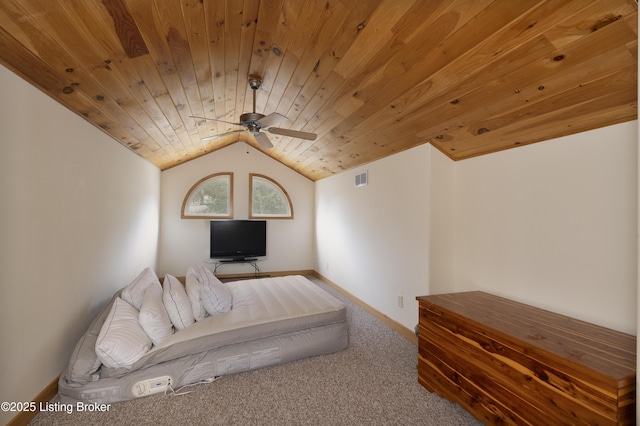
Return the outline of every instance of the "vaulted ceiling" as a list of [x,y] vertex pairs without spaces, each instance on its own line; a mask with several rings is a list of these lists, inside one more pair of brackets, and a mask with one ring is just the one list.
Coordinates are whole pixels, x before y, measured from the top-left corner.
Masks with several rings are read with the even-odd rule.
[[255,75],[263,81],[256,93],[256,112],[266,114],[276,112],[289,118],[277,127],[318,134],[315,141],[268,133],[273,147],[264,152],[314,181],[427,142],[455,161],[626,121],[637,119],[637,2],[629,0],[175,0],[1,0],[0,5],[0,62],[36,87],[163,170],[242,140],[261,150],[253,135],[236,124],[241,114],[254,110],[248,78]]

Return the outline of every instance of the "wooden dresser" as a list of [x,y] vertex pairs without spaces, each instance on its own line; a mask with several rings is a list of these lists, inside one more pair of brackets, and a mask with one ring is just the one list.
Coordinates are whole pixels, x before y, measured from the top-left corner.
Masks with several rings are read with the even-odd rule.
[[461,405],[481,421],[488,424],[549,425],[571,424],[600,425],[635,424],[636,350],[636,337],[481,292],[464,292],[419,297],[419,332],[418,380],[425,388]]

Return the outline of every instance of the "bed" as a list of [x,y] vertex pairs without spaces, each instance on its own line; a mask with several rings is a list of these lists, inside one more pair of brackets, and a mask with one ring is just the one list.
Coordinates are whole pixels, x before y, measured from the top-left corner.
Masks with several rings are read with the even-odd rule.
[[[163,303],[170,321],[170,332],[156,318],[153,329],[146,328],[148,336],[166,334],[149,342],[142,337],[119,326],[114,314],[122,306],[142,324],[148,298],[157,296],[157,285],[152,285],[153,290],[136,288],[136,281],[115,294],[112,299],[77,343],[67,369],[60,377],[58,389],[62,404],[79,402],[102,404],[127,400],[179,388],[194,383],[211,381],[217,377],[285,363],[312,356],[341,351],[349,345],[348,325],[345,305],[301,275],[235,281],[222,284],[205,268],[201,266],[200,275],[190,281],[188,272],[185,287],[169,274],[165,277],[163,285]],[[204,298],[207,280],[215,280],[232,302],[231,306],[217,306],[218,312],[208,313],[202,306],[208,304],[196,298],[199,293]],[[183,308],[191,304],[193,318],[186,316],[180,317],[174,307],[174,296],[187,292],[191,303],[185,303],[182,295]],[[107,352],[113,348],[137,354],[122,365],[114,363]],[[134,342],[124,344],[119,339],[109,347],[104,331],[110,328],[119,332],[118,339],[123,336]],[[156,275],[147,268],[144,272],[151,283]],[[213,301],[220,303],[219,297]]]

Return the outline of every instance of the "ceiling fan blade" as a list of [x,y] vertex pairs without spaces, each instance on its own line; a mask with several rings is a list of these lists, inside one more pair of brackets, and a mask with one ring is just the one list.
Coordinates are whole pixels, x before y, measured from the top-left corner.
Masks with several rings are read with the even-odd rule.
[[282,122],[287,120],[287,117],[280,114],[274,112],[256,121],[257,124],[262,128],[267,128],[278,125]]
[[228,135],[236,133],[240,133],[245,131],[244,129],[242,130],[236,130],[219,134],[201,138],[202,141],[206,141],[222,137]]
[[273,146],[269,138],[265,133],[259,132],[252,132],[252,133],[255,137],[259,145],[264,149],[269,149],[273,147]]
[[289,129],[277,128],[273,127],[266,130],[270,131],[269,132],[274,134],[298,138],[310,140],[314,140],[318,137],[315,133],[311,133],[294,130]]
[[198,116],[190,116],[188,117],[194,118],[206,120],[210,120],[224,123],[228,124],[237,125],[242,125],[241,123],[237,123],[231,122],[226,121],[213,118],[202,117]]

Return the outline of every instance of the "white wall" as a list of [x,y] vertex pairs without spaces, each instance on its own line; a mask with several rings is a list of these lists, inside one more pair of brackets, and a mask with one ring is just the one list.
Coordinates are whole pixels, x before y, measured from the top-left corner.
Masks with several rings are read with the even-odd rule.
[[[0,226],[0,268],[2,272],[0,306],[0,379],[0,401],[29,401],[64,370],[76,342],[100,309],[116,290],[127,284],[146,266],[156,266],[160,173],[158,169],[129,152],[103,133],[41,93],[0,65],[0,198],[2,202]],[[0,423],[4,424],[18,413],[1,412]]]
[[[317,271],[369,305],[410,329],[417,323],[417,303],[414,297],[428,293],[429,267],[429,195],[430,191],[431,147],[424,145],[316,182],[316,211]],[[369,186],[354,187],[355,175],[366,170],[369,174]],[[397,302],[398,296],[403,296],[403,308],[399,307]]]
[[[316,182],[317,271],[387,316],[412,329],[417,320],[416,295],[475,290],[481,290],[636,335],[638,186],[637,122],[631,122],[454,163],[430,146],[422,146]],[[354,175],[369,169],[371,184],[364,188],[354,188]],[[397,307],[397,295],[404,295],[404,310]]]
[[455,170],[456,164],[435,148],[431,148],[431,174],[430,178],[431,194],[429,202],[430,216],[430,222],[429,243],[430,247],[429,256],[429,294],[449,293],[454,285],[455,257],[454,247],[455,225],[454,217],[455,199]]
[[[234,219],[247,219],[249,215],[249,173],[257,173],[265,175],[275,180],[286,190],[293,204],[294,220],[278,219],[267,220],[267,256],[258,262],[261,272],[313,270],[314,253],[313,248],[313,231],[314,189],[313,182],[243,142],[239,142],[161,173],[161,216],[158,274],[163,275],[169,273],[176,276],[185,276],[189,266],[198,266],[209,257],[209,219],[182,219],[180,210],[185,196],[192,186],[201,179],[211,174],[221,172],[233,172],[233,187]],[[252,273],[253,269],[248,265],[225,265],[218,270],[218,274]]]
[[637,258],[637,122],[629,122],[533,145],[467,160],[456,163],[455,228],[455,274],[451,291],[483,290],[632,334],[636,334]]

